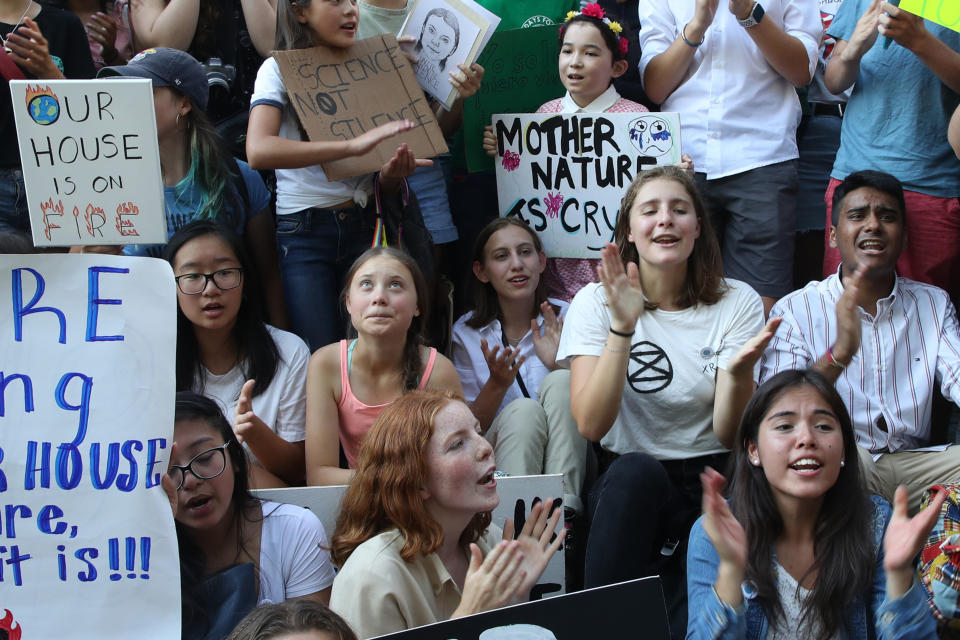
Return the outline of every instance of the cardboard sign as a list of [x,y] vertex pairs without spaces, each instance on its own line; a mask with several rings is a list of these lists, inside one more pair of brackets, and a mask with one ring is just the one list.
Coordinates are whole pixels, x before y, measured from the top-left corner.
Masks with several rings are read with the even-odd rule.
[[0,255],[0,328],[3,354],[0,360],[0,494],[3,503],[0,536],[0,613],[0,629],[20,628],[23,639],[87,637],[108,638],[180,638],[180,587],[177,542],[170,505],[159,483],[167,465],[173,429],[176,326],[176,289],[169,264],[158,259],[87,255]]
[[494,171],[494,161],[482,148],[482,134],[485,126],[490,124],[494,113],[533,113],[544,103],[564,95],[565,90],[558,76],[558,42],[556,25],[495,32],[478,61],[486,69],[479,92],[464,101],[464,130],[467,166],[470,171]]
[[584,113],[572,115],[552,114],[515,114],[494,116],[494,125],[498,143],[496,170],[499,205],[502,216],[517,216],[526,221],[539,233],[548,257],[598,258],[600,249],[612,239],[621,199],[632,180],[645,168],[680,162],[679,114],[674,113]]
[[581,640],[585,638],[642,638],[646,640],[670,640],[667,613],[659,576],[652,576],[631,581],[581,591],[559,597],[530,602],[382,636],[380,638],[396,640]]
[[447,152],[447,147],[437,121],[411,69],[394,36],[385,34],[358,41],[352,47],[345,49],[322,47],[274,52],[290,100],[309,139],[313,141],[334,141],[349,140],[390,121],[407,119],[417,124],[414,129],[381,142],[371,151],[360,156],[320,163],[327,177],[331,181],[374,173],[393,157],[398,146],[405,141],[418,159],[431,157]]
[[960,3],[956,0],[901,0],[899,4],[900,8],[922,17],[947,28],[960,32]]
[[[506,518],[514,519],[517,533],[521,530],[525,516],[533,505],[535,499],[544,499],[548,497],[559,497],[563,495],[562,475],[539,475],[497,478],[497,490],[501,501],[492,514],[492,522],[502,529]],[[268,489],[252,492],[260,499],[293,504],[308,508],[320,519],[328,536],[332,537],[343,496],[347,487],[343,486]],[[565,592],[565,569],[563,553],[561,549],[553,555],[531,595],[532,599],[559,595]],[[562,517],[556,529],[558,534],[563,529]]]
[[45,80],[13,81],[9,83],[23,171],[34,245],[39,247],[108,244],[165,243],[167,239],[163,191],[151,80],[122,78],[105,80]]

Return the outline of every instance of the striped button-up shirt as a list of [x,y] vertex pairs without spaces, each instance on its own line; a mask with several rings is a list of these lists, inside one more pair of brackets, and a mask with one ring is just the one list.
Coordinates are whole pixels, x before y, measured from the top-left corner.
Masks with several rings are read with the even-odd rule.
[[[956,404],[960,403],[960,330],[955,309],[944,290],[897,276],[891,295],[877,302],[876,316],[872,316],[861,308],[861,347],[837,380],[836,387],[850,412],[859,445],[876,453],[904,450],[927,446],[929,439],[933,388],[939,382],[942,394]],[[783,322],[762,357],[760,379],[764,380],[783,370],[809,368],[835,343],[837,332],[836,304],[844,289],[838,273],[820,282],[813,282],[783,298],[772,308],[771,317],[783,316]]]

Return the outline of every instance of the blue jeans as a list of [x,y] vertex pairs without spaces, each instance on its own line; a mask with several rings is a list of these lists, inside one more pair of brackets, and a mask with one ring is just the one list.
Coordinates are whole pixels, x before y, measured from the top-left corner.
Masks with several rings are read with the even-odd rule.
[[18,168],[0,168],[0,232],[18,231],[30,234],[30,227],[26,195],[22,170]]
[[338,300],[346,274],[357,257],[372,244],[373,227],[365,221],[360,208],[348,207],[336,209],[312,208],[292,214],[278,215],[276,229],[280,270],[293,332],[302,338],[312,351],[341,339],[346,335],[347,317]]

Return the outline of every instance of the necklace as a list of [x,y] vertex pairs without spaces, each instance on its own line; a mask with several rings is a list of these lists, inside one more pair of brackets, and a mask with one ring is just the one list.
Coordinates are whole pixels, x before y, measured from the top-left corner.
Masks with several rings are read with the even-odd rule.
[[12,52],[10,48],[7,46],[7,42],[9,35],[15,32],[23,23],[23,21],[30,9],[32,4],[32,0],[27,0],[26,6],[18,21],[6,36],[0,36],[0,42],[2,42],[3,49],[8,53]]

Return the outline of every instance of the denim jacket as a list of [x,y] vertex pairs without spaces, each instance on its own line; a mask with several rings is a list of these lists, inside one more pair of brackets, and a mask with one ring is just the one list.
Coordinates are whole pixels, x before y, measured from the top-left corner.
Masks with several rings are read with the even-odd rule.
[[[847,608],[845,629],[841,629],[842,637],[852,640],[937,639],[936,622],[927,604],[925,589],[915,580],[910,589],[901,597],[891,601],[885,597],[886,579],[883,563],[883,539],[891,513],[889,503],[877,496],[871,496],[875,507],[873,541],[876,551],[876,567],[872,590],[861,595]],[[694,524],[689,538],[687,572],[689,613],[687,639],[762,640],[766,637],[769,624],[760,605],[755,601],[748,587],[744,584],[744,604],[735,609],[720,600],[713,587],[718,570],[719,558],[703,527],[702,516]]]

